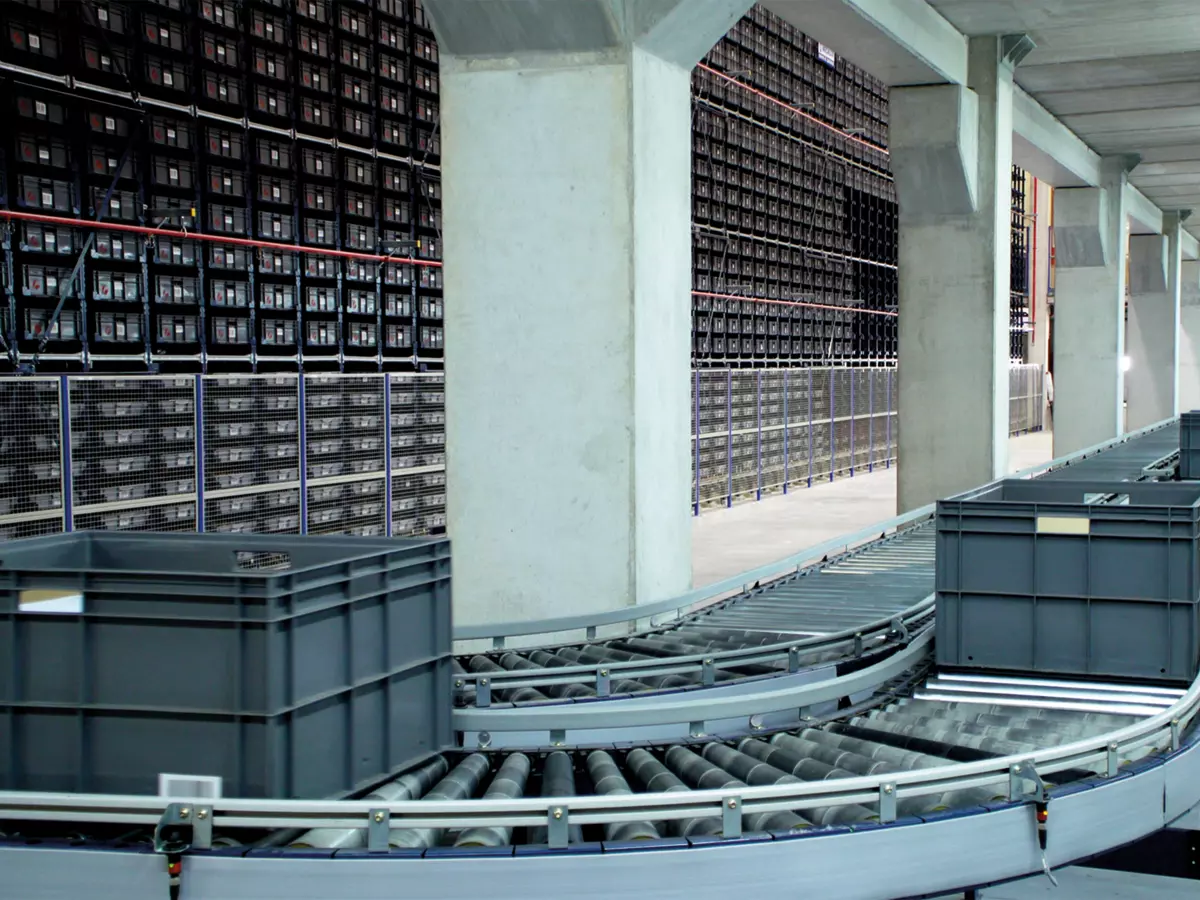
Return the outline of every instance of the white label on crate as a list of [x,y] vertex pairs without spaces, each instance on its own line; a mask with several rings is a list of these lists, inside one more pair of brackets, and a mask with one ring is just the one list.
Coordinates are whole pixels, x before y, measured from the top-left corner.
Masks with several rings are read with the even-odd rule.
[[275,200],[279,200],[281,197],[281,190],[279,185],[272,185],[272,195]]
[[84,612],[84,594],[62,589],[41,589],[39,590],[25,590],[20,592],[18,600],[18,611],[31,613],[80,614]]
[[223,153],[229,153],[231,150],[231,143],[229,137],[223,137],[221,140],[221,148]]
[[1041,534],[1078,535],[1088,535],[1090,531],[1090,519],[1086,517],[1070,516],[1037,516],[1036,521],[1036,532]]
[[38,147],[38,154],[39,162],[45,164],[50,163],[50,152],[48,148],[42,147]]
[[169,180],[173,183],[177,183],[179,180],[179,169],[173,165],[168,168]]
[[167,127],[166,132],[167,140],[170,142],[174,142],[176,139],[176,129],[172,127]]
[[163,83],[168,86],[173,86],[173,77],[172,73],[168,70],[164,70],[163,75]]
[[53,195],[51,191],[47,190],[43,190],[41,198],[42,204],[45,207],[53,207]]
[[101,7],[102,8],[97,9],[97,16],[100,22],[108,22],[109,18],[109,13],[105,8]]
[[831,68],[835,66],[836,62],[836,56],[833,49],[819,42],[818,47],[818,58]]
[[222,798],[223,782],[220,776],[196,775],[188,775],[160,773],[158,777],[158,792],[160,797],[178,798],[196,800]]
[[45,102],[41,101],[35,101],[35,112],[37,116],[42,117],[47,116],[47,106]]
[[41,49],[41,42],[40,37],[36,34],[29,34],[29,44],[32,49]]
[[104,121],[105,123],[105,129],[110,132],[115,130],[115,119],[112,117],[105,117]]

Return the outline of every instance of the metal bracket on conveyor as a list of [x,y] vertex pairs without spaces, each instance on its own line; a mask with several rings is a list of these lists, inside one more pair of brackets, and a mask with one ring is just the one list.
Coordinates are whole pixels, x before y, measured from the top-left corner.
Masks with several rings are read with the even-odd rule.
[[386,853],[389,849],[389,839],[391,827],[389,809],[370,809],[369,814],[367,832],[368,853]]
[[1049,793],[1046,784],[1038,773],[1032,761],[1026,760],[1012,766],[1010,770],[1009,789],[1009,799],[1015,802],[1033,802],[1034,814],[1043,872],[1057,888],[1058,883],[1049,866],[1046,856],[1048,836],[1048,817]]
[[155,829],[153,845],[155,852],[165,856],[170,900],[178,900],[181,891],[182,871],[182,855],[190,849],[210,849],[212,836],[212,808],[207,806],[196,806],[185,802],[168,804]]
[[910,633],[901,616],[895,616],[891,622],[891,630],[888,636],[902,643],[906,643],[910,638]]

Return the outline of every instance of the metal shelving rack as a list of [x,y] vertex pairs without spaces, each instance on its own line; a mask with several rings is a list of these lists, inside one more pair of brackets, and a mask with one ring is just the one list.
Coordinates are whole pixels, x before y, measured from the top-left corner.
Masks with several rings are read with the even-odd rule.
[[1032,230],[1035,224],[1027,213],[1027,176],[1024,170],[1013,165],[1011,176],[1010,323],[1010,357],[1014,364],[1024,362],[1026,355],[1026,342],[1032,331],[1032,288],[1030,275]]
[[[16,126],[4,144],[2,199],[18,212],[171,230],[169,235],[130,234],[48,221],[15,221],[5,240],[4,369],[21,372],[155,372],[408,371],[440,367],[443,352],[437,47],[421,7],[413,0],[246,0],[149,0],[142,2],[28,0],[3,5],[0,71]],[[204,235],[234,239],[224,244],[195,239]]]
[[758,368],[803,365],[889,366],[895,364],[897,297],[896,197],[888,163],[886,87],[761,7],[755,7],[715,46],[693,75],[693,358],[696,364]]

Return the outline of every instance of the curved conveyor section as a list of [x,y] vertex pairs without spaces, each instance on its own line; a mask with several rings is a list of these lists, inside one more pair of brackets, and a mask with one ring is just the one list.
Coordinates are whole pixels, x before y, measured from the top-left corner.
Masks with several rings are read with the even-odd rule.
[[928,624],[933,583],[934,530],[928,521],[894,535],[728,599],[668,627],[584,644],[475,654],[455,660],[457,702],[460,707],[489,708],[632,697],[640,694],[726,686],[747,679],[775,677],[834,665],[898,647],[893,620],[901,618],[906,633]]
[[[907,647],[911,636],[927,627],[934,572],[934,525],[927,517],[904,525],[892,534],[749,589],[663,627],[568,645],[555,644],[527,649],[503,649],[464,655],[455,660],[456,704],[460,710],[489,710],[488,716],[460,717],[459,731],[516,732],[520,739],[532,739],[534,732],[503,723],[503,711],[556,706],[590,710],[601,720],[608,701],[652,698],[682,692],[703,692],[708,698],[732,694],[747,697],[746,708],[753,711],[750,696],[767,679],[781,679],[773,687],[794,686],[797,708],[805,707],[803,685],[832,671],[843,672]],[[1149,477],[1146,472],[1178,450],[1178,424],[1172,421],[1031,471],[1035,478],[1132,480]]]

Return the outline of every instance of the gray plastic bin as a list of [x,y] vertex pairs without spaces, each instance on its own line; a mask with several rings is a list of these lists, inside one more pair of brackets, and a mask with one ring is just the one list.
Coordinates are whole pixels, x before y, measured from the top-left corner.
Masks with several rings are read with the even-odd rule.
[[1181,413],[1179,425],[1179,479],[1184,480],[1200,480],[1200,410]]
[[[452,745],[450,567],[448,541],[317,537],[80,532],[6,543],[0,554],[0,789],[155,794],[158,773],[222,776],[225,796],[307,798],[343,796]],[[29,603],[57,594],[82,594],[82,611],[47,612]]]
[[1197,603],[1200,592],[1197,547],[1200,517],[1200,484],[1150,483],[1003,481],[996,487],[966,499],[941,500],[937,506],[936,585],[938,665],[947,667],[1143,679],[1188,683],[1196,676],[1199,647]]

